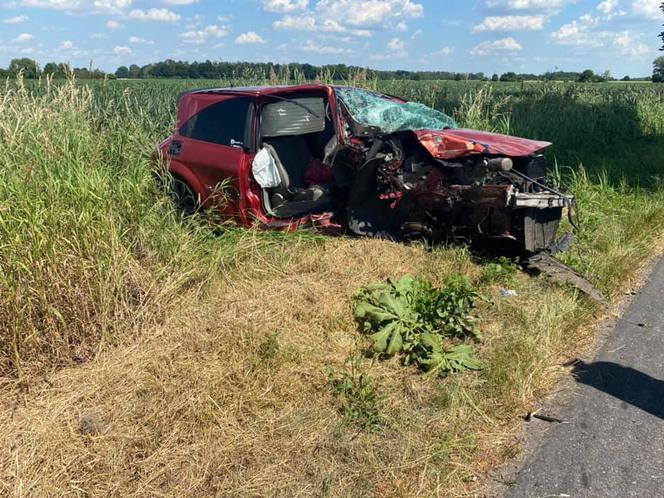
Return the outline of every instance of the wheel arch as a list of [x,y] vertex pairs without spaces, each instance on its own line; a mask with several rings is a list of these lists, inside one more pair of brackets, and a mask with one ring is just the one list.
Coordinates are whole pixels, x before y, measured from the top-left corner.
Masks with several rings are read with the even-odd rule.
[[168,167],[167,171],[171,176],[176,177],[185,182],[199,198],[199,202],[202,204],[206,201],[207,197],[206,192],[202,184],[194,174],[189,169],[184,167],[178,163],[173,161]]

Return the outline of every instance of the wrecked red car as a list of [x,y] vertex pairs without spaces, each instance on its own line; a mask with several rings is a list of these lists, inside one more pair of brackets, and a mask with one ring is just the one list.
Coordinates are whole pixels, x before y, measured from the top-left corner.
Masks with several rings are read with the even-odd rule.
[[548,248],[554,243],[564,208],[573,209],[574,198],[552,189],[547,182],[547,160],[539,153],[551,143],[459,128],[451,117],[421,104],[366,90],[341,86],[316,84],[295,86],[222,88],[196,90],[180,95],[176,132],[161,144],[159,154],[173,179],[172,189],[183,210],[190,212],[202,207],[216,206],[224,216],[248,226],[258,223],[270,228],[289,229],[301,226],[336,227],[352,234],[405,240],[424,239],[429,241],[499,239],[513,240],[529,253]]

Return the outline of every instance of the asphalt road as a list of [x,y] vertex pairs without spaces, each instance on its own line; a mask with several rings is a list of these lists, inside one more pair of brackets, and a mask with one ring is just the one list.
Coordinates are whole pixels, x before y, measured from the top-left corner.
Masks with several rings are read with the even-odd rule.
[[577,382],[573,401],[554,414],[569,423],[555,424],[544,438],[541,445],[526,462],[506,496],[510,498],[577,497],[664,497],[664,258],[656,266],[647,283],[635,298],[594,361],[575,365],[572,374]]

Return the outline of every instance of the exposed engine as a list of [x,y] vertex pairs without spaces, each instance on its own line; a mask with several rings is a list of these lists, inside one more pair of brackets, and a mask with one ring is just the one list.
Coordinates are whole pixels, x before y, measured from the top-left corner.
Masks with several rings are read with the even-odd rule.
[[447,161],[435,159],[406,133],[401,136],[382,137],[367,141],[361,149],[366,158],[353,183],[347,211],[349,228],[357,234],[404,239],[424,239],[434,242],[450,240],[506,239],[521,242],[525,251],[532,252],[547,248],[554,244],[563,208],[573,209],[573,198],[562,194],[547,185],[547,163],[544,156],[511,157],[477,154]]

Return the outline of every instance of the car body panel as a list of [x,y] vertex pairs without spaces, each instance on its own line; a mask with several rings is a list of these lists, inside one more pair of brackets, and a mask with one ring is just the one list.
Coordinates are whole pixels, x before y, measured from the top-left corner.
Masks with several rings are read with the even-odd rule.
[[503,155],[513,157],[519,157],[528,156],[553,145],[549,142],[539,141],[499,134],[467,129],[449,129],[440,131],[424,130],[414,131],[420,142],[434,158],[447,160],[475,154]]

